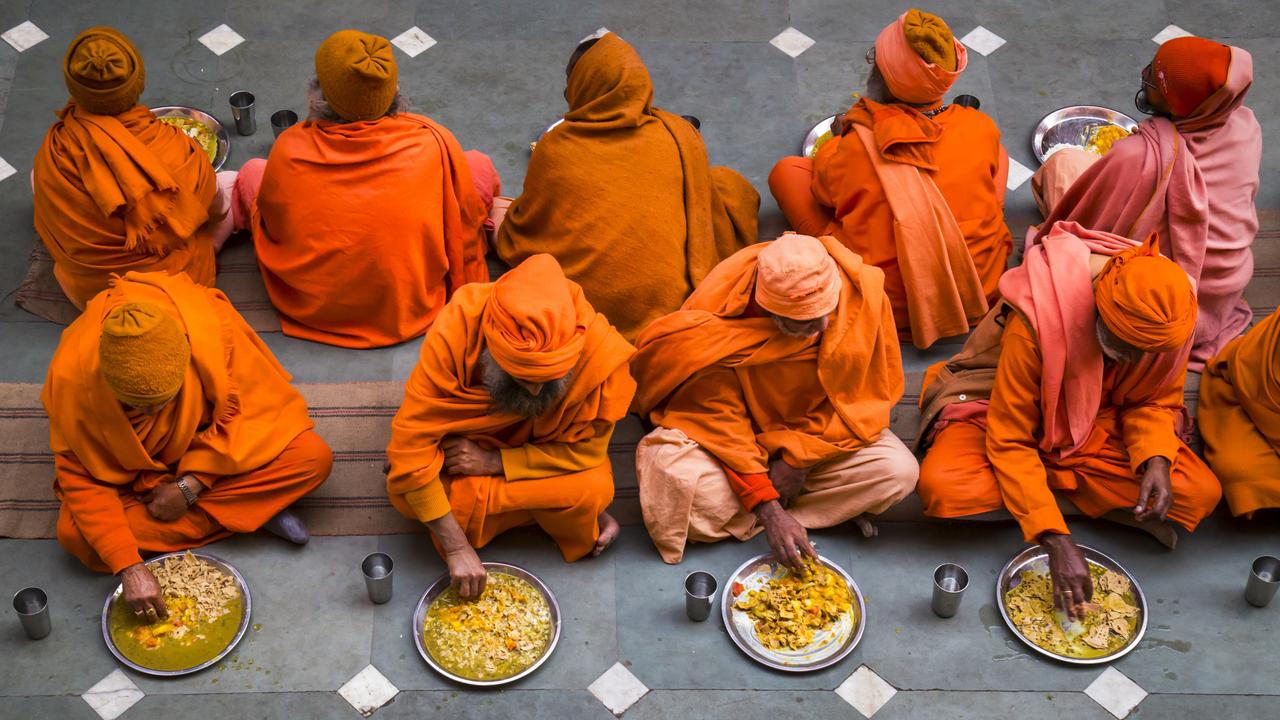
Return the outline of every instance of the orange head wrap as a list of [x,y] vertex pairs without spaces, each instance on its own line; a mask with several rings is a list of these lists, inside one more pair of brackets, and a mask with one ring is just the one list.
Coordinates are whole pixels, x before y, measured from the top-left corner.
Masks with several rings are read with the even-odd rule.
[[74,102],[86,112],[103,115],[113,115],[125,112],[136,105],[145,84],[145,71],[140,55],[129,39],[113,28],[101,26],[91,28],[79,34],[69,45],[64,61],[64,81]]
[[882,31],[875,42],[876,64],[890,92],[897,99],[909,104],[924,105],[940,102],[943,96],[967,66],[967,49],[955,39],[945,22],[934,15],[913,9],[905,13]]
[[481,325],[487,347],[499,365],[516,378],[529,382],[545,382],[564,377],[577,364],[585,343],[585,328],[579,324],[576,303],[569,283],[556,259],[548,254],[538,254],[529,258],[494,283],[492,295],[484,310]]
[[1184,117],[1191,115],[1196,108],[1227,82],[1232,50],[1228,46],[1199,37],[1182,37],[1167,41],[1158,49],[1152,64],[1152,79],[1167,100],[1174,115]]
[[328,37],[316,51],[315,59],[316,75],[327,102],[341,117],[349,121],[364,121],[377,119],[386,113],[394,99],[398,86],[398,70],[390,42],[383,37],[354,30],[341,30]]
[[757,278],[755,298],[761,308],[773,314],[794,320],[805,321],[829,315],[837,308],[842,287],[842,280],[837,264],[820,241],[811,236],[788,233],[769,243],[757,255]]
[[1095,281],[1094,292],[1097,310],[1107,327],[1123,341],[1145,352],[1165,352],[1181,348],[1193,334],[1197,316],[1197,299],[1189,277],[1176,263],[1159,254],[1157,234],[1152,233],[1143,244],[1113,256],[1107,263]]

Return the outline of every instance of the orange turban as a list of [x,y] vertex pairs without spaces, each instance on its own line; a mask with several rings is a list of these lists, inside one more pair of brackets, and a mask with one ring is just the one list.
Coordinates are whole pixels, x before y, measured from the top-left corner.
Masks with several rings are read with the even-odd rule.
[[940,102],[943,96],[967,66],[967,49],[954,38],[948,26],[935,15],[912,9],[905,13],[882,31],[875,42],[876,64],[890,92],[896,99],[909,104],[922,105]]
[[1124,342],[1146,352],[1165,352],[1181,348],[1190,338],[1194,331],[1197,315],[1197,299],[1189,277],[1176,263],[1160,255],[1158,248],[1158,234],[1152,233],[1144,244],[1113,256],[1107,263],[1095,281],[1094,292],[1097,311],[1109,329]]
[[1170,40],[1160,46],[1152,63],[1152,74],[1153,80],[1167,100],[1174,115],[1184,117],[1191,115],[1199,105],[1226,83],[1231,59],[1231,50],[1229,46],[1199,37],[1183,37]]
[[563,377],[577,364],[585,342],[585,328],[579,324],[575,300],[569,283],[557,261],[550,254],[538,254],[531,257],[496,281],[481,320],[482,330],[488,349],[501,367],[515,377],[528,382],[546,382]]
[[806,321],[829,315],[837,308],[842,288],[842,280],[837,264],[820,241],[812,236],[787,233],[765,246],[757,255],[757,278],[755,297],[759,306],[770,313],[794,320]]
[[341,30],[328,37],[316,51],[315,59],[316,75],[327,102],[342,118],[352,122],[373,120],[385,115],[395,97],[398,86],[398,69],[390,43],[383,37],[354,30]]
[[77,106],[92,114],[113,115],[123,113],[136,105],[145,84],[145,72],[141,58],[135,46],[124,35],[112,28],[101,26],[91,28],[79,34],[69,45],[64,61],[64,80],[70,94]]

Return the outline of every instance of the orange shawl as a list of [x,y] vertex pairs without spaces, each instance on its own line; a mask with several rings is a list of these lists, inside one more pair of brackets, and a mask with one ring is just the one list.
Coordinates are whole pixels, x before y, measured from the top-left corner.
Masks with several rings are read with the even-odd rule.
[[[1234,389],[1234,398],[1260,433],[1274,449],[1280,452],[1280,311],[1274,313],[1243,335],[1230,342],[1223,351],[1207,363],[1205,369],[1206,378],[1222,379]],[[1216,433],[1204,432],[1205,426],[1219,421],[1207,420],[1207,416],[1228,413],[1232,408],[1212,406],[1204,401],[1206,394],[1202,393],[1201,402],[1198,408],[1200,424],[1208,442],[1219,445],[1219,451],[1226,455],[1231,449],[1232,437],[1218,437]],[[1215,435],[1210,442],[1209,434]]]
[[710,167],[701,135],[683,118],[651,106],[653,91],[649,74],[635,50],[612,32],[599,40],[575,65],[565,93],[569,106],[563,122],[540,141],[530,160],[523,191],[510,208],[497,234],[496,250],[505,262],[514,266],[537,252],[555,255],[569,278],[581,284],[593,306],[611,320],[625,337],[632,340],[652,320],[676,309],[719,261],[756,240],[756,216],[760,196],[732,170]]
[[34,223],[39,234],[55,261],[55,276],[72,303],[81,308],[108,285],[111,275],[135,271],[187,272],[197,284],[212,285],[216,272],[210,227],[204,226],[217,191],[215,174],[204,151],[180,130],[156,119],[144,105],[115,116],[93,115],[69,103],[49,130],[34,161]]
[[308,122],[285,131],[273,145],[251,221],[257,255],[270,298],[280,313],[285,334],[344,347],[367,348],[399,343],[425,333],[451,293],[466,283],[487,281],[482,225],[488,213],[474,188],[464,153],[448,129],[421,115],[401,114],[372,121],[347,123]]
[[[843,281],[839,305],[820,341],[781,335],[770,317],[741,317],[751,304],[756,278],[756,257],[767,242],[746,248],[719,265],[685,303],[682,309],[654,322],[639,338],[633,369],[639,388],[634,407],[658,425],[680,429],[737,473],[766,473],[769,455],[786,449],[790,462],[811,465],[824,458],[857,450],[876,441],[889,424],[891,409],[903,393],[904,381],[900,354],[881,274],[830,236],[820,239],[839,267]],[[743,436],[737,429],[750,415],[740,393],[717,396],[715,404],[692,402],[693,407],[668,407],[668,402],[684,383],[717,366],[733,370],[739,383],[748,383],[744,370],[773,363],[780,379],[788,372],[816,372],[833,415],[821,437],[786,429]],[[770,387],[749,387],[751,395],[768,400]],[[769,425],[782,426],[795,418],[769,418]],[[783,399],[774,411],[796,405]]]
[[577,284],[567,280],[579,326],[585,328],[581,354],[573,370],[573,378],[563,400],[545,415],[532,419],[493,412],[490,396],[481,381],[480,354],[485,347],[483,326],[494,283],[472,284],[459,289],[429,330],[422,343],[419,361],[405,385],[405,397],[392,425],[392,437],[387,449],[390,466],[387,483],[389,495],[399,498],[428,487],[427,516],[440,517],[450,512],[450,503],[439,480],[445,458],[439,444],[447,436],[464,436],[494,450],[544,443],[574,443],[599,436],[624,416],[636,389],[627,365],[635,351],[599,312],[594,311]]

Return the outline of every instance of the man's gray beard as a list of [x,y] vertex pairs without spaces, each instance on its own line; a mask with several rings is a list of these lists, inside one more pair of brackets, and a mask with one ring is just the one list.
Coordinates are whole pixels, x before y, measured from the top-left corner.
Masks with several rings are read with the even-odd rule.
[[489,350],[485,348],[481,354],[482,384],[491,396],[493,409],[500,413],[515,415],[526,418],[535,418],[544,414],[562,400],[573,378],[573,372],[561,378],[546,382],[540,394],[534,396],[518,384],[513,376],[502,368],[492,356]]
[[823,331],[818,320],[808,321],[798,327],[803,328],[798,332],[790,328],[779,315],[770,315],[779,332],[786,336],[798,338],[812,338],[819,334]]

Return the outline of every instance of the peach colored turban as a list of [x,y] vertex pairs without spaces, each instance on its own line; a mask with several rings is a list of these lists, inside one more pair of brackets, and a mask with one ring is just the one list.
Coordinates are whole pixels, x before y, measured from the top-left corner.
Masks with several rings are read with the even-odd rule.
[[787,233],[767,245],[757,255],[757,280],[755,296],[760,307],[773,314],[799,321],[815,319],[833,313],[837,307],[842,287],[842,279],[835,261],[818,239],[811,236]]
[[[938,16],[912,9],[882,30],[875,43],[876,64],[892,95],[903,102],[918,105],[938,103],[967,66],[967,49],[955,39],[946,25]],[[944,44],[951,44],[954,54],[944,51]]]
[[483,313],[481,324],[487,347],[500,366],[516,378],[530,382],[544,382],[564,377],[577,363],[585,342],[584,329],[579,322],[576,305],[567,280],[558,262],[550,254],[538,254],[529,258],[495,282],[492,295]]
[[1143,244],[1113,256],[1107,263],[1095,281],[1094,292],[1097,311],[1109,329],[1123,341],[1145,352],[1165,352],[1182,348],[1193,333],[1197,316],[1197,299],[1189,277],[1176,263],[1159,254],[1157,233],[1152,233]]

